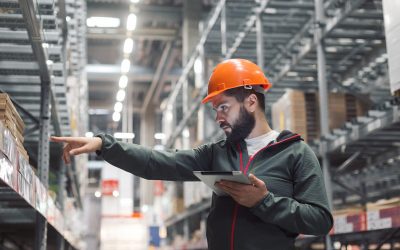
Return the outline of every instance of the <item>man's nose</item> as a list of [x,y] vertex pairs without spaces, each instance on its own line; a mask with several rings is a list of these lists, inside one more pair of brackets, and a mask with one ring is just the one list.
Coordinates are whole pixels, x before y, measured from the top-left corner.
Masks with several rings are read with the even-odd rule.
[[225,121],[222,115],[218,112],[216,114],[216,119],[215,117],[216,122],[220,124]]

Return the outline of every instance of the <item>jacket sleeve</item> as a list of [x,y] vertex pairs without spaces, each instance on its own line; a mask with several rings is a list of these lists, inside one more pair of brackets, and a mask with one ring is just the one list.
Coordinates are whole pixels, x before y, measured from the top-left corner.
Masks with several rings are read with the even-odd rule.
[[253,213],[264,221],[278,226],[289,232],[297,234],[322,235],[327,234],[333,225],[333,219],[329,207],[321,168],[317,159],[313,151],[305,143],[301,142],[303,146],[297,154],[298,156],[295,162],[293,171],[293,197],[279,197],[270,192],[260,203],[250,209]]
[[102,138],[102,147],[100,151],[96,153],[109,163],[119,168],[138,176],[146,179],[157,180],[186,181],[197,181],[198,179],[193,175],[192,171],[199,171],[208,170],[210,163],[210,155],[211,145],[204,145],[195,149],[187,150],[176,150],[162,151],[154,150],[135,144],[120,142],[110,135],[106,134],[100,134],[95,136]]

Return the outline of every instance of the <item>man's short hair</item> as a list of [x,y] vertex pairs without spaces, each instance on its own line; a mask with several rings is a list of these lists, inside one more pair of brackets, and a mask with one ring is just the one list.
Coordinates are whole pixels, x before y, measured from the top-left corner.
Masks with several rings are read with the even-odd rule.
[[253,89],[247,89],[243,87],[239,87],[237,88],[229,89],[223,92],[224,94],[228,96],[232,96],[236,98],[236,100],[240,102],[244,102],[245,98],[246,98],[252,94],[255,94],[257,97],[259,106],[263,111],[265,114],[265,95],[262,93],[258,92]]

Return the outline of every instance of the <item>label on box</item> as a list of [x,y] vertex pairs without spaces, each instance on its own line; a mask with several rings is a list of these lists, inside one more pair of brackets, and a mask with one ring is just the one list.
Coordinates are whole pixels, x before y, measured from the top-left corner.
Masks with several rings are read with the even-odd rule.
[[17,190],[18,185],[17,174],[16,168],[12,165],[5,155],[1,151],[0,154],[0,178],[12,188],[15,190]]

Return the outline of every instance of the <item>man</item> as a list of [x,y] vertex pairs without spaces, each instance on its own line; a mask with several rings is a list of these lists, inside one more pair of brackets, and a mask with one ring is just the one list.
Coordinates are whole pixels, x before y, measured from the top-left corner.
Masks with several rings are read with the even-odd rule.
[[258,66],[249,61],[241,59],[229,59],[216,66],[209,80],[208,94],[202,103],[211,102],[216,114],[216,120],[227,136],[226,140],[207,144],[191,150],[154,151],[138,145],[119,142],[109,135],[101,134],[93,138],[52,138],[53,141],[66,143],[63,155],[65,161],[70,162],[70,156],[83,153],[96,152],[108,162],[120,168],[146,179],[189,181],[197,180],[192,172],[201,170],[222,171],[240,170],[248,175],[253,185],[249,185],[226,181],[215,183],[230,196],[219,196],[213,194],[211,207],[207,222],[207,234],[208,246],[210,250],[294,249],[294,240],[300,234],[325,235],[332,228],[333,220],[329,208],[320,165],[314,153],[302,140],[300,136],[287,131],[279,133],[270,129],[265,116],[264,93],[271,85]]

